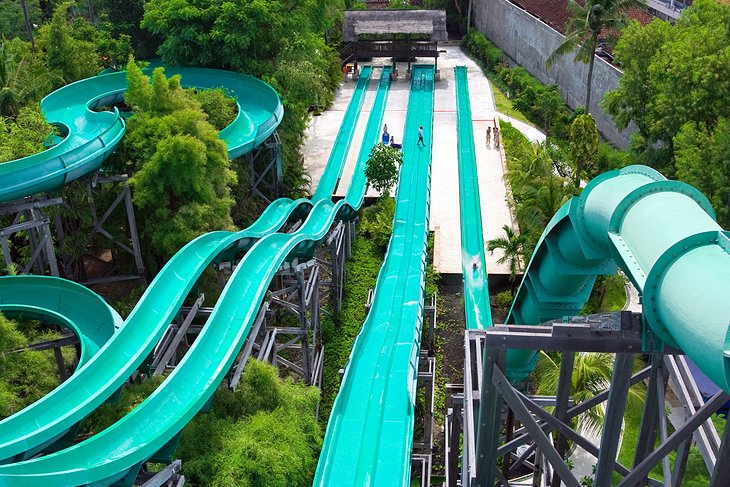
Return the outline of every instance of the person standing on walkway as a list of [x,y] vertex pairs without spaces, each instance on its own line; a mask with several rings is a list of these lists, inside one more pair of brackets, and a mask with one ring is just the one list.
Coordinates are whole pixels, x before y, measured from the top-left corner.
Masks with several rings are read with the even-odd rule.
[[384,124],[383,131],[381,139],[383,144],[388,146],[390,139],[390,135],[388,132],[387,124]]
[[499,149],[499,143],[500,145],[499,138],[499,129],[496,127],[495,126],[493,135],[494,139],[494,147],[495,149]]
[[492,128],[490,127],[488,127],[486,133],[486,144],[487,148],[490,148],[491,142]]
[[420,146],[425,147],[425,143],[423,137],[423,126],[420,126],[418,132],[418,138],[417,145],[422,145]]

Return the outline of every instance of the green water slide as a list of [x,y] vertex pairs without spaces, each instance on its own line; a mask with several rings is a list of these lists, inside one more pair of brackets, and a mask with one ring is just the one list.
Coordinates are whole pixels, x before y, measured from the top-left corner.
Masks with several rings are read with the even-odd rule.
[[316,202],[324,199],[330,199],[335,190],[344,169],[344,165],[353,137],[355,129],[366,94],[366,90],[372,74],[372,66],[364,66],[361,71],[352,97],[345,114],[329,157],[324,172],[312,197],[312,201]]
[[478,177],[474,144],[473,126],[468,86],[467,68],[463,66],[455,66],[457,122],[458,136],[457,146],[458,150],[460,219],[462,259],[462,269],[464,285],[464,303],[467,329],[484,329],[492,325],[488,285],[488,275],[485,262],[484,243],[482,225],[482,219]]
[[[368,485],[405,486],[410,484],[410,458],[413,440],[414,410],[423,313],[429,206],[434,66],[413,65],[403,148],[404,159],[397,191],[393,231],[383,266],[380,271],[370,312],[357,338],[331,413],[313,485],[342,487]],[[425,148],[416,146],[419,125],[424,126]]]
[[[129,318],[126,335],[117,338],[122,341],[105,352],[116,354],[111,360],[105,358],[94,361],[104,365],[90,369],[80,367],[72,378],[41,400],[0,423],[0,462],[20,459],[64,434],[68,428],[90,413],[121,385],[155,345],[191,288],[202,272],[216,257],[246,250],[258,239],[280,228],[295,209],[312,205],[308,200],[283,198],[273,202],[250,228],[235,234],[216,232],[201,237],[184,248],[169,262],[151,285]],[[229,146],[229,156],[239,155],[265,141],[277,126],[269,124],[271,120],[280,121],[278,96],[269,86],[253,78],[223,71],[187,68],[183,70],[167,69],[168,74],[184,74],[183,86],[223,86],[232,94],[247,101],[246,88],[248,84],[265,86],[252,92],[261,98],[251,103],[238,101],[239,114],[232,124],[220,133]],[[97,105],[111,103],[122,98],[126,79],[122,73],[102,75],[103,83],[86,83],[87,99],[97,100]],[[14,297],[28,289],[27,282],[18,277],[6,277],[4,281],[3,295],[8,303],[21,304]],[[357,119],[362,105],[361,98],[371,74],[369,67],[355,91],[360,95],[354,111],[348,108],[346,120]],[[81,320],[75,328],[83,344],[88,341],[87,335],[94,333],[95,322]],[[328,167],[327,172],[341,170],[345,155],[341,155]],[[126,347],[124,356],[133,355],[121,365],[115,349],[120,347]],[[83,395],[90,375],[94,375],[92,395]],[[83,302],[71,298],[67,306],[75,307]],[[60,287],[69,285],[65,280],[55,279]],[[276,113],[267,115],[263,107],[272,108]],[[273,93],[277,104],[265,98]],[[102,346],[102,342],[95,348],[86,348],[90,353]],[[255,129],[260,123],[265,129]],[[180,265],[190,272],[180,271]],[[166,292],[152,292],[163,288]],[[232,75],[227,78],[220,73]],[[145,329],[149,336],[142,334]]]
[[[41,108],[47,120],[58,127],[64,138],[60,143],[45,151],[28,157],[0,164],[0,203],[42,192],[55,190],[67,183],[99,169],[106,158],[113,152],[125,131],[125,124],[117,110],[97,112],[93,110],[122,100],[127,87],[126,72],[116,72],[81,80],[56,90],[41,101]],[[239,110],[236,119],[219,134],[228,146],[229,157],[234,158],[249,152],[268,138],[280,123],[284,110],[276,92],[267,84],[253,77],[227,71],[196,68],[166,68],[167,75],[181,74],[183,86],[204,88],[223,87],[237,100]]]
[[[365,190],[365,177],[353,178],[346,200],[336,203],[326,200],[318,202],[301,228],[293,234],[270,234],[255,243],[234,271],[203,330],[183,360],[154,393],[137,408],[113,426],[88,440],[63,451],[36,459],[0,467],[0,485],[36,485],[43,481],[53,486],[88,484],[101,485],[133,479],[140,463],[151,457],[173,438],[207,401],[231,365],[246,337],[271,280],[285,258],[308,253],[312,247],[309,242],[322,240],[335,218],[353,201],[361,203]],[[388,70],[384,70],[366,134],[366,140],[376,140],[390,83]],[[364,171],[364,160],[360,160],[356,171],[358,175]],[[238,234],[229,234],[223,240],[235,241]]]
[[[642,295],[644,320],[661,341],[684,351],[713,382],[726,392],[730,392],[730,347],[729,338],[730,307],[730,237],[716,222],[714,212],[708,200],[696,189],[682,182],[668,180],[655,170],[642,166],[631,166],[605,173],[590,182],[579,196],[566,203],[548,224],[532,257],[508,317],[508,323],[535,324],[567,315],[577,315],[588,298],[597,275],[611,273],[618,267],[628,276]],[[531,356],[511,350],[516,362],[529,363]]]

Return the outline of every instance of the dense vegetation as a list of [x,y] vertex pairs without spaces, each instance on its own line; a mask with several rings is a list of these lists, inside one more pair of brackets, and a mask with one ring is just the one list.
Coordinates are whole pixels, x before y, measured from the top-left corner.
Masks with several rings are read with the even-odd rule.
[[[43,327],[37,322],[24,320],[20,321],[9,320],[0,313],[0,419],[11,415],[44,396],[59,384],[59,377],[53,351],[27,351],[19,353],[13,352],[36,342],[58,338],[60,334],[56,331]],[[72,349],[63,351],[67,363],[71,363],[76,352]]]

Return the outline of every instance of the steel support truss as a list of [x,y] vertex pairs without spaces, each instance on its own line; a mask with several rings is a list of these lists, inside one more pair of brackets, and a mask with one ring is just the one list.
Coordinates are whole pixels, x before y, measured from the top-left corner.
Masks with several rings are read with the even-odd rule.
[[279,196],[282,190],[283,184],[283,168],[281,152],[281,142],[277,132],[274,132],[266,142],[244,156],[248,164],[248,168],[251,181],[251,192],[269,203]]
[[339,312],[342,302],[345,279],[345,264],[352,252],[352,246],[355,236],[355,221],[339,221],[330,232],[322,245],[315,254],[315,259],[321,268],[320,285],[324,294],[323,299],[328,298],[332,304],[335,313]]
[[[728,427],[721,443],[710,417],[730,398],[722,391],[703,403],[682,352],[666,346],[646,352],[646,335],[640,314],[625,311],[570,319],[541,326],[513,326],[499,325],[486,330],[468,330],[465,336],[465,373],[463,386],[449,386],[445,434],[447,486],[513,486],[519,471],[530,470],[533,486],[557,486],[580,487],[579,483],[565,461],[572,443],[597,458],[593,486],[609,487],[615,472],[623,478],[617,484],[622,487],[649,486],[681,486],[691,443],[696,443],[712,478],[712,486],[725,485],[730,474],[730,445]],[[505,354],[507,349],[541,350],[563,352],[556,395],[550,398],[530,396],[515,388],[506,377]],[[573,363],[576,352],[600,352],[617,354],[610,387],[588,400],[574,404],[571,394]],[[629,387],[643,381],[648,389],[633,464],[623,465],[616,460]],[[578,415],[604,402],[605,416],[599,444],[594,444],[571,424]],[[685,420],[669,434],[665,393],[668,385],[685,408]],[[648,353],[650,365],[639,371],[632,370],[636,353]],[[661,463],[664,481],[649,478],[649,472]],[[672,468],[668,455],[673,450],[677,452]],[[460,433],[463,433],[463,444],[460,448]]]
[[[115,265],[105,276],[85,281],[85,258],[96,258],[92,256],[72,257],[56,251],[50,217],[44,213],[53,207],[69,206],[61,197],[30,197],[0,205],[0,216],[7,216],[8,223],[0,231],[0,247],[6,270],[15,267],[15,271],[21,274],[31,273],[40,274],[60,275],[80,281],[84,284],[89,285],[118,281],[143,279],[145,275],[131,194],[126,175],[105,177],[95,174],[85,182],[93,222],[88,238],[100,235],[133,258],[135,263],[135,273],[120,276]],[[19,267],[15,261],[11,241],[14,235],[22,232],[26,232],[29,249],[29,256],[24,265]],[[119,189],[113,202],[105,209],[98,208],[94,197],[97,186],[118,183]],[[111,216],[118,211],[123,211],[127,222],[128,237],[123,241],[104,228]],[[61,216],[59,211],[55,211],[54,221],[56,242],[60,248],[64,241],[73,233],[68,222]]]
[[[0,230],[0,247],[6,273],[12,269],[19,274],[35,273],[59,276],[59,268],[54,249],[53,236],[50,225],[50,220],[43,210],[49,207],[64,203],[61,198],[30,197],[0,205],[0,217],[8,221]],[[21,264],[16,263],[12,246],[13,235],[22,233],[26,234],[29,247],[29,256],[25,263]]]

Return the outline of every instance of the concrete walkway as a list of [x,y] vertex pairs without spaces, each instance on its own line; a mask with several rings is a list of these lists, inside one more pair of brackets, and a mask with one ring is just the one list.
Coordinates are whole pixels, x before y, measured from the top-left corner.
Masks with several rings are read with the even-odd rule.
[[[468,66],[469,86],[482,210],[484,242],[503,236],[502,225],[514,226],[507,202],[507,191],[504,180],[503,151],[485,145],[485,134],[487,127],[495,125],[497,116],[489,83],[479,68],[456,46],[444,46],[441,50],[438,62],[441,78],[435,85],[435,106],[432,148],[433,148],[430,229],[435,232],[434,264],[438,272],[445,274],[461,274],[461,258],[458,175],[458,166],[454,66],[463,65]],[[315,188],[325,166],[355,84],[349,79],[337,92],[333,107],[312,120],[308,128],[304,151],[304,166],[312,180],[311,191]],[[402,143],[410,83],[402,76],[405,71],[405,63],[399,63],[400,78],[392,83],[384,120],[397,143]],[[372,105],[380,71],[376,70],[364,103],[341,180],[335,192],[336,197],[346,193],[360,148],[364,129]],[[486,253],[486,263],[490,274],[509,274],[508,264],[496,264],[502,254],[498,251],[493,254]],[[369,189],[368,196],[378,196]]]

